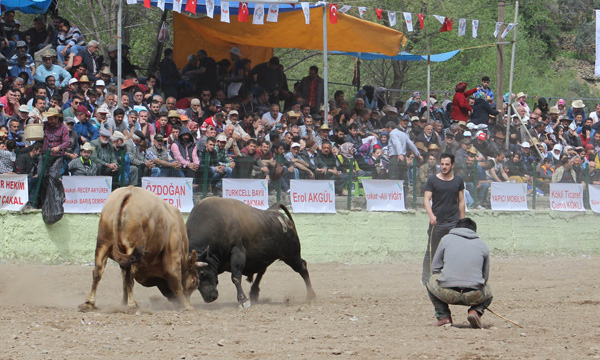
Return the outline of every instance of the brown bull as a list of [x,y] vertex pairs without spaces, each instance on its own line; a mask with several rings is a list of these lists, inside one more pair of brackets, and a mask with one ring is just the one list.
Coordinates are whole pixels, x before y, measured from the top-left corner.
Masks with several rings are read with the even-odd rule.
[[85,303],[78,306],[82,311],[95,308],[95,296],[98,285],[109,257],[120,265],[123,278],[123,304],[133,309],[138,307],[132,296],[134,279],[145,287],[157,286],[164,296],[187,309],[193,309],[189,299],[191,294],[198,286],[198,268],[207,265],[197,261],[197,255],[195,251],[188,255],[188,239],[184,220],[179,210],[169,205],[153,193],[144,189],[131,187],[117,189],[108,198],[102,210],[99,221],[92,289]]

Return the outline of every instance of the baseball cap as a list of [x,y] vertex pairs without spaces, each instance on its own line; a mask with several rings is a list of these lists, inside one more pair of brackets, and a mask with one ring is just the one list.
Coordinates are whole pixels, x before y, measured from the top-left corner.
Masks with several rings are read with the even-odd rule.
[[100,79],[95,82],[95,86],[106,86],[104,81]]
[[530,148],[530,146],[529,142],[523,142],[521,145],[522,148]]
[[22,112],[29,113],[29,111],[30,111],[28,106],[24,104],[19,106],[18,111]]
[[291,148],[300,147],[301,145],[299,143],[295,142],[293,144],[292,142]]
[[164,136],[161,134],[157,134],[156,136],[155,134],[154,140],[158,141],[159,142],[165,141],[164,140]]
[[81,105],[77,107],[76,112],[82,112],[86,114],[88,116],[90,116],[91,115],[87,108],[85,106]]
[[115,131],[112,135],[111,140],[115,141],[116,140],[125,140],[125,136],[119,131]]
[[476,134],[477,138],[481,140],[486,140],[487,136],[485,132],[481,131],[478,131]]

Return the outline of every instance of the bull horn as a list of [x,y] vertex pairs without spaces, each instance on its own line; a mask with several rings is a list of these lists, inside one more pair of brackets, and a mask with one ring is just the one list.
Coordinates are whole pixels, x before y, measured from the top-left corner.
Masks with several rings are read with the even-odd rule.
[[194,264],[196,268],[201,268],[209,265],[207,264],[209,263],[204,262],[196,261]]

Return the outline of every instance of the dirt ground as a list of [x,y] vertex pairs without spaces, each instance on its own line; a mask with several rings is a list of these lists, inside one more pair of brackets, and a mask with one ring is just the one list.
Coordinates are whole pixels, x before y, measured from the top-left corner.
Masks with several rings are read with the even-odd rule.
[[490,308],[522,325],[521,329],[487,312],[483,318],[485,330],[470,329],[466,320],[466,307],[452,307],[455,326],[450,328],[434,328],[433,308],[420,281],[420,265],[416,261],[403,264],[361,265],[335,264],[309,264],[309,270],[318,299],[310,304],[304,301],[306,292],[301,278],[284,264],[275,264],[266,272],[261,288],[261,301],[243,312],[237,308],[235,292],[228,273],[220,275],[220,298],[212,304],[204,304],[199,293],[192,294],[193,312],[174,311],[156,288],[144,288],[137,283],[133,293],[142,310],[135,315],[116,312],[121,295],[121,281],[118,266],[109,266],[100,285],[97,298],[98,312],[82,313],[76,309],[90,289],[92,267],[80,265],[45,266],[5,264],[0,266],[0,359],[98,359],[103,358],[142,359],[320,359],[324,358],[361,359],[600,359],[600,293],[597,276],[600,258],[583,257],[493,258],[491,276],[494,300]]

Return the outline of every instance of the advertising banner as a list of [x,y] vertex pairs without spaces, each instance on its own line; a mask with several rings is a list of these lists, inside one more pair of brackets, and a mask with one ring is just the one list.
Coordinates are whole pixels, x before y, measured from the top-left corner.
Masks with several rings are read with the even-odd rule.
[[100,176],[63,176],[63,183],[65,194],[64,213],[100,213],[107,199],[110,195],[112,190],[112,177]]
[[323,180],[291,180],[290,189],[290,197],[292,208],[294,213],[336,213],[335,202],[335,186],[333,181]]
[[193,208],[193,178],[163,177],[144,177],[142,180],[142,187],[154,193],[165,200],[169,204],[177,208],[182,212],[190,212]]
[[268,181],[263,179],[223,179],[222,182],[223,189],[222,198],[230,198],[239,200],[250,206],[260,209],[265,210],[269,208],[268,191]]
[[399,212],[406,211],[403,187],[403,181],[391,180],[375,180],[363,179],[362,182],[367,204],[367,211],[397,211]]
[[527,183],[509,183],[493,182],[491,188],[491,195],[490,199],[491,203],[491,209],[499,211],[528,211],[527,198]]

